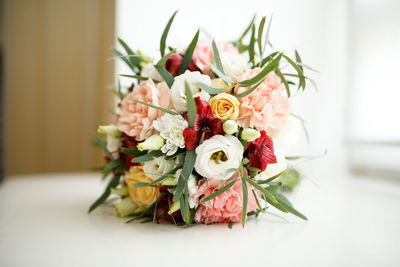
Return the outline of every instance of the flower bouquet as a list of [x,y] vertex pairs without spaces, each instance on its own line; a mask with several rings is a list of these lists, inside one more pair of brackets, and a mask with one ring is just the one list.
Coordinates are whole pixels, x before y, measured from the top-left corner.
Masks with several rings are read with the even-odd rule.
[[[166,221],[181,225],[240,222],[244,225],[248,216],[258,215],[271,206],[282,212],[291,213],[305,220],[305,216],[294,208],[287,198],[282,194],[283,190],[293,188],[298,182],[299,172],[287,162],[295,158],[285,156],[279,144],[292,129],[293,120],[303,121],[291,112],[290,98],[293,90],[303,91],[309,78],[304,76],[304,68],[310,68],[303,64],[297,50],[293,60],[283,52],[273,50],[268,38],[271,21],[265,28],[266,16],[255,26],[255,17],[236,42],[221,42],[206,38],[199,38],[200,30],[185,49],[180,50],[166,45],[167,36],[176,13],[169,20],[160,39],[160,59],[155,62],[139,50],[133,51],[122,39],[118,40],[124,52],[114,48],[114,53],[128,65],[133,74],[120,75],[134,79],[128,88],[116,87],[115,92],[119,99],[115,124],[100,126],[98,132],[106,136],[106,142],[93,133],[96,140],[106,154],[106,164],[102,169],[103,177],[110,179],[105,191],[90,207],[89,213],[100,205],[112,194],[118,196],[114,206],[118,217],[133,216],[130,221],[139,219],[156,222]],[[294,78],[296,82],[286,79]]]

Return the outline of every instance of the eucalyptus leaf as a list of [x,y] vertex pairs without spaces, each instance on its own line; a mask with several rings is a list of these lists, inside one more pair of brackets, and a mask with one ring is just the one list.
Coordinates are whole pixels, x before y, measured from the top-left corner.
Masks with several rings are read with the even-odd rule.
[[260,71],[257,75],[252,78],[251,79],[239,82],[239,86],[243,87],[247,87],[257,83],[258,82],[264,78],[268,73],[272,71],[279,66],[279,64],[280,60],[283,55],[282,53],[279,53],[277,57],[274,59]]
[[190,174],[192,173],[196,159],[196,154],[194,150],[188,150],[185,156],[183,168],[178,180],[178,184],[173,198],[174,201],[180,199],[187,184],[187,180],[188,180]]
[[128,55],[129,56],[128,58],[132,65],[140,69],[140,56],[136,55],[128,45],[120,38],[118,38],[118,41],[124,49]]
[[133,157],[141,156],[147,153],[146,151],[142,151],[135,149],[131,149],[123,147],[122,146],[121,151],[124,153],[130,156],[135,156]]
[[124,77],[132,78],[140,80],[147,80],[150,78],[138,75],[121,74],[120,74],[118,75]]
[[161,67],[157,65],[154,66],[164,80],[170,89],[173,84],[174,82],[174,78],[168,71]]
[[198,82],[194,84],[211,95],[215,95],[221,93],[222,93],[228,90],[228,88],[214,88],[202,83]]
[[112,160],[114,160],[114,157],[113,156],[107,148],[106,144],[105,144],[99,136],[93,132],[91,132],[91,133],[100,147],[101,147],[108,157]]
[[138,100],[131,100],[133,101],[150,107],[153,108],[160,110],[166,113],[167,113],[174,115],[180,115],[180,114],[174,111],[170,110],[157,106],[151,104]]
[[243,200],[242,209],[242,215],[241,222],[243,227],[244,227],[246,220],[247,213],[248,197],[248,191],[247,187],[246,178],[243,173],[243,167],[242,164],[239,168],[239,172],[241,177],[242,187]]
[[246,36],[252,27],[252,25],[253,25],[256,18],[256,15],[254,15],[251,20],[249,24],[246,28],[245,30],[240,37],[238,41],[239,45],[239,52],[243,52],[244,50],[243,51],[243,46],[242,42],[243,40]]
[[151,151],[144,155],[137,157],[133,159],[132,158],[132,162],[137,163],[142,162],[146,162],[158,157],[162,156],[163,154],[162,152],[158,150],[153,150],[155,151]]
[[287,60],[289,64],[291,64],[293,68],[297,71],[299,79],[299,88],[302,87],[304,91],[305,87],[305,78],[303,73],[299,66],[291,59],[287,56],[283,54],[283,57]]
[[160,66],[160,67],[165,69],[165,65],[167,61],[171,56],[171,55],[175,53],[175,50],[170,51],[168,54],[167,54],[162,57],[157,63],[156,65],[159,66]]
[[220,195],[232,187],[237,181],[237,179],[234,180],[223,187],[219,189],[215,192],[206,197],[205,196],[202,200],[201,198],[200,204],[202,204],[210,200],[211,200]]
[[283,174],[284,174],[286,170],[283,170],[283,171],[265,180],[260,180],[256,182],[259,184],[266,184],[274,180],[279,177]]
[[88,211],[88,213],[92,212],[95,209],[105,201],[109,196],[111,192],[111,188],[115,188],[119,183],[120,179],[120,174],[116,175],[111,179],[102,195],[91,205]]
[[246,177],[247,182],[262,193],[263,193],[266,198],[271,201],[275,203],[275,204],[279,204],[277,200],[270,192],[260,185],[258,184],[254,181]]
[[[272,16],[271,14],[271,18],[270,18],[266,33],[265,38],[264,44],[263,47],[263,54],[266,49],[267,44],[269,44],[272,50],[273,47],[270,41],[269,40],[269,36],[272,20]],[[262,53],[261,58],[263,55]]]
[[284,207],[287,211],[300,218],[304,220],[308,220],[308,218],[300,212],[293,207],[293,206],[287,198],[283,195],[273,191],[270,191],[271,194],[279,201],[280,205]]
[[230,83],[233,83],[233,81],[224,74],[218,70],[218,68],[214,65],[210,63],[209,66],[212,71],[220,78],[221,78],[226,85],[229,86]]
[[220,56],[218,49],[216,45],[215,40],[213,40],[212,43],[213,51],[213,55],[216,65],[217,69],[223,74],[225,74],[225,72],[224,72]]
[[172,23],[178,11],[179,10],[176,10],[171,17],[168,22],[162,34],[160,41],[160,49],[161,57],[163,57],[165,53],[166,41],[168,34],[169,31]]
[[197,114],[197,109],[195,100],[194,100],[190,86],[186,80],[185,82],[185,93],[187,105],[187,111],[189,127],[192,127],[194,124],[196,120]]
[[112,51],[126,63],[132,71],[136,73],[135,67],[134,66],[129,59],[124,56],[119,50],[114,47],[113,46]]
[[252,62],[254,66],[255,60],[255,54],[254,50],[255,40],[255,26],[253,23],[251,30],[252,30],[251,33],[250,41],[248,50],[249,52],[249,62]]
[[237,97],[235,98],[241,98],[251,94],[252,92],[258,88],[258,86],[265,80],[262,80],[260,81],[255,85],[249,89],[239,94],[234,95]]
[[303,66],[299,65],[302,63],[301,58],[297,50],[295,48],[295,56],[296,62],[299,66],[299,67],[304,74],[304,71]]
[[260,22],[258,29],[258,35],[257,40],[259,51],[260,58],[262,55],[262,37],[264,28],[265,20],[266,22],[266,17],[264,16]]
[[183,58],[180,66],[178,71],[178,75],[179,75],[185,72],[187,69],[192,59],[193,54],[197,44],[199,37],[200,30],[198,30],[192,40],[187,49]]
[[281,79],[281,80],[283,83],[285,87],[288,98],[290,97],[290,88],[288,83],[286,79],[280,70],[278,66],[275,71],[276,71],[276,73]]

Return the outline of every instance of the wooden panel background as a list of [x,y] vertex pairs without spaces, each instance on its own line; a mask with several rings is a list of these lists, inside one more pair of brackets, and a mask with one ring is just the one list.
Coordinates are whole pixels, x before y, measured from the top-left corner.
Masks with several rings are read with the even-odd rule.
[[3,4],[3,45],[5,54],[4,69],[4,101],[3,114],[5,121],[4,137],[6,175],[27,173],[81,171],[99,165],[101,156],[98,150],[90,145],[90,130],[95,130],[98,124],[108,122],[111,118],[109,110],[112,106],[112,94],[106,87],[114,82],[114,65],[110,48],[115,42],[115,2],[110,0],[5,0]]

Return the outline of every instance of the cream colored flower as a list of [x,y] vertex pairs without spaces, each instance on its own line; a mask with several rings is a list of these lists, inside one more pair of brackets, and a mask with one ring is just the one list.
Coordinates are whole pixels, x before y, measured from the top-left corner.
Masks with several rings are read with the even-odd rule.
[[222,120],[222,121],[231,120],[236,120],[239,114],[239,107],[240,103],[235,96],[232,95],[227,93],[220,93],[211,98],[209,102],[214,116]]

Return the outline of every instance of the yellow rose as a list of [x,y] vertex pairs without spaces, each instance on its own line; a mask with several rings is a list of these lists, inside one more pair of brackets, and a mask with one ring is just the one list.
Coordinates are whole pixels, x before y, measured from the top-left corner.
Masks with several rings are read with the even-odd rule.
[[224,92],[229,93],[232,91],[233,85],[234,84],[229,84],[229,86],[228,86],[224,83],[222,79],[218,78],[216,78],[211,80],[211,87],[216,88],[220,88],[220,89],[224,88],[228,89]]
[[160,194],[159,189],[156,187],[145,186],[132,189],[132,185],[142,182],[150,183],[154,181],[149,177],[144,174],[142,166],[134,166],[129,169],[129,171],[125,173],[124,179],[128,187],[129,194],[131,198],[138,206],[149,207],[159,198]]
[[222,120],[222,121],[231,120],[236,120],[239,114],[239,107],[240,103],[237,99],[237,98],[230,94],[226,93],[220,93],[211,98],[209,102],[214,116]]

